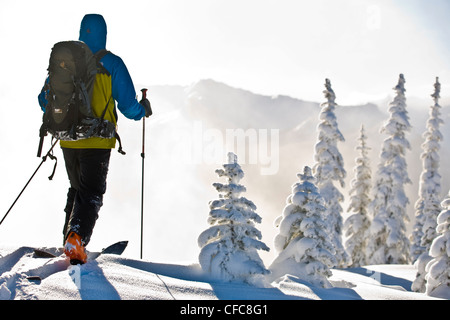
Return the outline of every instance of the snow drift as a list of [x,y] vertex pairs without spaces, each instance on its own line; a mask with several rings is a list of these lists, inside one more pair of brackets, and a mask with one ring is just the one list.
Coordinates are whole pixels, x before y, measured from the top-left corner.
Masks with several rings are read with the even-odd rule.
[[[126,251],[124,256],[104,255],[79,267],[76,278],[73,269],[64,257],[50,258],[35,258],[32,247],[0,247],[0,299],[5,300],[120,300],[273,300],[334,300],[338,299],[351,300],[393,299],[404,300],[436,299],[423,294],[410,291],[411,284],[415,277],[416,271],[412,265],[387,265],[369,266],[344,270],[332,269],[332,275],[329,280],[333,287],[326,289],[316,287],[291,275],[286,275],[268,283],[264,287],[252,285],[237,281],[233,282],[221,281],[207,276],[197,263],[188,265],[156,263],[126,257]],[[29,276],[39,276],[41,280],[31,280]]]

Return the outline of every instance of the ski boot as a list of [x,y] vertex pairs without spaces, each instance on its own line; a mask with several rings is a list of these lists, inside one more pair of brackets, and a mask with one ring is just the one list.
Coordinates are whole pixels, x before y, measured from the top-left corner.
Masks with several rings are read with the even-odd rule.
[[84,244],[80,236],[76,233],[72,231],[69,234],[66,240],[64,248],[64,252],[70,260],[71,265],[83,264],[87,262],[87,256]]

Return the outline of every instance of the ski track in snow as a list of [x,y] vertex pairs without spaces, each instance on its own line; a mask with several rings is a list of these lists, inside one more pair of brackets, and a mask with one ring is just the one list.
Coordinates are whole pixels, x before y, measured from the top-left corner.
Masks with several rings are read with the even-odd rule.
[[[46,278],[56,273],[67,270],[70,265],[69,260],[64,257],[46,258],[34,258],[34,249],[30,247],[22,247],[0,258],[0,270],[1,274],[0,279],[0,299],[14,299],[16,296],[16,292],[21,292],[24,287],[31,285],[36,281],[40,282]],[[42,280],[29,280],[28,277],[38,277]],[[32,296],[25,296],[24,299],[32,299]]]
[[[341,270],[332,268],[333,276],[329,279],[334,288],[325,289],[316,287],[291,275],[286,275],[277,279],[269,279],[264,286],[251,285],[240,282],[226,282],[214,279],[205,274],[198,264],[186,265],[166,264],[132,259],[122,256],[104,254],[98,258],[78,267],[79,275],[78,284],[68,259],[63,256],[52,258],[34,258],[34,249],[29,246],[10,249],[0,248],[0,300],[24,299],[31,300],[145,300],[297,300],[373,300],[377,299],[392,300],[416,299],[420,300],[433,298],[423,294],[411,292],[410,287],[416,271],[412,266],[399,265],[385,266],[371,266]],[[38,276],[39,280],[30,280],[29,276]],[[55,248],[53,253],[59,254]]]

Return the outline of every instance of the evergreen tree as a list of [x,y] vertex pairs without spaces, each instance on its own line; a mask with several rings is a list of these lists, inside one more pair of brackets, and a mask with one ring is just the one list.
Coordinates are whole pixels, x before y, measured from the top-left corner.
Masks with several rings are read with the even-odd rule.
[[432,259],[428,254],[432,242],[436,236],[437,217],[442,209],[440,205],[441,185],[441,177],[439,173],[440,159],[439,155],[440,143],[443,137],[438,128],[443,122],[440,116],[440,107],[439,103],[440,93],[440,84],[437,77],[436,79],[434,93],[431,95],[435,103],[430,108],[430,115],[427,121],[427,129],[424,135],[425,141],[422,145],[423,152],[421,156],[423,165],[423,170],[420,177],[419,198],[415,206],[416,210],[415,221],[411,238],[411,256],[413,261],[416,261],[416,266],[418,270],[416,278],[412,286],[412,291],[425,292],[425,266]]
[[354,213],[346,219],[344,225],[345,235],[347,239],[345,243],[345,248],[350,255],[352,260],[352,267],[358,267],[367,264],[366,251],[368,236],[368,230],[370,226],[370,221],[368,215],[368,207],[370,203],[371,176],[370,161],[368,154],[369,147],[367,147],[366,142],[367,137],[365,134],[364,126],[361,126],[360,145],[355,149],[360,150],[360,157],[356,158],[355,177],[351,183],[352,187],[350,191],[351,196],[348,211]]
[[288,274],[298,277],[316,286],[325,287],[332,287],[327,279],[331,276],[331,268],[336,265],[335,250],[327,231],[324,214],[326,209],[324,200],[319,193],[319,189],[315,186],[314,181],[310,167],[304,167],[304,174],[298,174],[300,182],[295,183],[292,187],[292,193],[287,199],[287,204],[283,211],[283,214],[277,219],[275,223],[279,229],[279,233],[275,238],[275,248],[278,253],[278,255],[269,268],[275,278]]
[[338,181],[341,187],[345,186],[344,179],[346,175],[343,158],[338,149],[337,143],[345,139],[339,130],[335,113],[336,104],[335,101],[336,97],[334,92],[331,87],[330,79],[326,79],[324,94],[327,101],[321,104],[322,109],[319,117],[320,121],[318,128],[318,141],[315,146],[315,159],[316,163],[313,168],[314,175],[317,180],[317,186],[326,203],[326,219],[332,242],[336,250],[336,256],[339,267],[345,267],[349,265],[351,261],[342,244],[342,225],[343,227],[342,214],[343,209],[340,204],[344,199],[343,195],[334,184],[334,181]]
[[201,249],[199,260],[202,269],[208,272],[213,276],[227,281],[238,280],[251,282],[254,276],[267,274],[269,273],[258,254],[257,250],[270,250],[261,240],[262,236],[260,231],[255,227],[255,223],[261,223],[261,218],[255,211],[257,206],[251,201],[239,195],[247,190],[239,182],[245,175],[237,161],[236,155],[228,153],[228,164],[224,164],[222,169],[215,170],[219,177],[226,177],[227,184],[215,183],[213,185],[219,193],[219,199],[210,201],[209,205],[210,209],[208,223],[212,226],[201,233],[198,239],[198,243]]
[[405,234],[406,230],[405,224],[408,220],[406,208],[409,201],[404,190],[404,185],[411,182],[408,176],[405,156],[406,150],[410,149],[410,145],[404,134],[411,129],[409,118],[406,108],[405,85],[404,75],[400,74],[399,81],[395,88],[396,95],[389,108],[390,117],[380,131],[387,134],[388,138],[384,140],[375,182],[373,199],[369,208],[373,215],[368,246],[369,264],[403,264],[409,262],[409,241]]
[[436,77],[435,92],[431,95],[435,103],[430,108],[430,115],[427,121],[427,130],[424,134],[425,141],[422,145],[423,152],[421,156],[423,165],[423,170],[420,177],[419,198],[415,205],[416,211],[415,223],[412,235],[411,255],[414,262],[423,252],[428,252],[431,244],[436,235],[436,219],[441,210],[440,202],[441,186],[441,177],[439,173],[440,159],[439,155],[440,143],[443,137],[438,128],[443,122],[440,116],[440,106],[439,104],[440,84]]
[[436,230],[438,234],[436,238],[433,241],[430,248],[429,255],[433,258],[427,265],[426,269],[427,273],[426,278],[426,293],[429,295],[450,299],[450,192],[446,199],[440,204],[444,208],[437,218],[437,226]]

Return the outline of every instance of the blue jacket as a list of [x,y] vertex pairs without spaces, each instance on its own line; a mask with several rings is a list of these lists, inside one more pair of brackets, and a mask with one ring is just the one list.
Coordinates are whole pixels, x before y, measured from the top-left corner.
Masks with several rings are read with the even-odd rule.
[[[117,101],[117,106],[120,112],[126,117],[130,119],[139,120],[145,115],[145,109],[136,99],[136,92],[130,75],[124,63],[121,58],[111,53],[102,57],[101,62],[105,68],[111,74],[112,96],[115,101]],[[106,48],[107,28],[105,20],[101,15],[95,14],[89,14],[84,16],[80,28],[79,40],[87,44],[94,54],[100,50]],[[39,104],[44,111],[47,104],[46,93],[43,89],[38,97]]]

